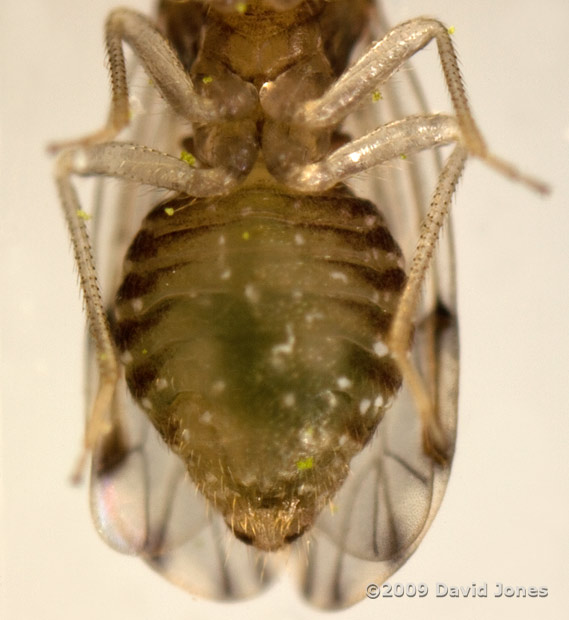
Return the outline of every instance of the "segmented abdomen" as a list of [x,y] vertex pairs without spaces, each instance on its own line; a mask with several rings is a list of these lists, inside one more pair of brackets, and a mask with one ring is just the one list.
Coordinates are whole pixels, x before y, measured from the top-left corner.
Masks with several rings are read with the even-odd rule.
[[204,414],[216,409],[235,420],[236,434],[248,427],[263,444],[264,432],[279,430],[293,442],[309,428],[325,429],[333,445],[346,435],[361,448],[376,427],[385,406],[399,387],[401,377],[382,343],[405,280],[400,251],[374,206],[341,188],[320,196],[289,195],[273,187],[246,187],[228,197],[201,199],[180,197],[161,204],[149,214],[128,252],[123,282],[116,298],[114,336],[125,363],[128,385],[164,436],[176,432],[162,415],[181,394],[200,395]]

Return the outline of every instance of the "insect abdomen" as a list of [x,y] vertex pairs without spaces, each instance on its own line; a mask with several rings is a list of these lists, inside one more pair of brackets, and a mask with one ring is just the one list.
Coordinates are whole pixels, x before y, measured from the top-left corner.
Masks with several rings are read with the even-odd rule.
[[194,479],[207,474],[213,483],[195,480],[206,496],[219,497],[238,487],[240,498],[252,486],[254,498],[278,490],[283,497],[294,496],[307,474],[316,483],[312,498],[324,503],[346,476],[349,460],[368,441],[400,382],[400,374],[382,343],[405,280],[400,251],[373,205],[341,190],[318,196],[286,195],[271,187],[247,187],[230,196],[207,199],[176,198],[153,209],[128,251],[124,281],[117,295],[115,340],[123,355],[129,387],[169,445],[183,456]]

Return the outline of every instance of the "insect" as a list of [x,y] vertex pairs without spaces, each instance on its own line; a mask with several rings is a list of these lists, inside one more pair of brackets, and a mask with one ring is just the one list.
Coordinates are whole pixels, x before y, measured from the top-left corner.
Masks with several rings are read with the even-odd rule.
[[[417,18],[388,30],[380,8],[368,0],[274,0],[189,2],[161,0],[156,24],[136,11],[120,8],[109,15],[105,33],[113,91],[108,123],[97,133],[57,146],[56,179],[76,256],[91,335],[90,374],[97,377],[86,429],[85,454],[92,453],[91,496],[97,528],[113,548],[141,556],[168,579],[194,593],[212,598],[244,598],[270,584],[289,552],[306,599],[323,608],[345,607],[364,597],[366,584],[386,580],[416,549],[439,508],[449,476],[456,431],[458,344],[450,240],[433,252],[467,156],[476,156],[503,173],[543,192],[546,188],[490,153],[471,115],[448,30],[435,19]],[[431,42],[436,43],[453,107],[452,114],[404,113],[389,80],[415,53]],[[101,223],[109,204],[94,213],[96,260],[72,178],[78,176],[114,177],[130,182],[114,207],[111,237]],[[143,108],[152,109],[156,92],[168,107],[153,132],[142,122],[128,140],[114,140],[132,122],[124,44],[128,44],[150,80]],[[438,175],[430,203],[421,195],[418,152],[452,145],[452,150]],[[132,191],[133,183],[173,192],[150,207]],[[396,186],[392,161],[409,158],[411,191]]]

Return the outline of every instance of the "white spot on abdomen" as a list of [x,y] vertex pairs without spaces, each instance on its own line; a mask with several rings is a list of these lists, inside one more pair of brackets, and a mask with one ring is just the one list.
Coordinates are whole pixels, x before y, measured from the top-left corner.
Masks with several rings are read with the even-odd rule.
[[290,408],[294,406],[296,402],[296,398],[294,393],[288,393],[283,396],[283,397],[282,401],[284,406],[288,408]]
[[226,386],[225,381],[218,379],[212,384],[211,389],[212,393],[215,394],[219,394],[224,391]]
[[208,411],[204,411],[201,415],[199,419],[200,422],[204,424],[210,424],[212,420],[212,414]]
[[324,314],[320,312],[316,311],[312,311],[314,312],[308,312],[305,316],[305,320],[307,324],[311,325],[315,320],[324,318]]
[[271,356],[286,355],[290,355],[293,353],[295,342],[295,337],[293,331],[292,325],[287,324],[286,328],[287,334],[287,338],[286,342],[278,344],[273,347],[271,351]]
[[337,379],[337,383],[338,387],[342,390],[346,390],[352,387],[352,381],[346,377],[342,376]]
[[245,296],[251,303],[256,304],[260,301],[260,293],[258,289],[252,284],[247,284],[245,287]]
[[166,389],[168,386],[168,382],[165,378],[161,377],[156,380],[155,387],[156,390],[159,391]]
[[335,271],[330,273],[330,276],[332,279],[341,281],[343,283],[347,283],[348,281],[348,276],[344,273],[339,271]]
[[382,341],[378,341],[374,343],[373,348],[374,353],[378,356],[381,357],[386,355],[389,354],[389,350],[386,344]]

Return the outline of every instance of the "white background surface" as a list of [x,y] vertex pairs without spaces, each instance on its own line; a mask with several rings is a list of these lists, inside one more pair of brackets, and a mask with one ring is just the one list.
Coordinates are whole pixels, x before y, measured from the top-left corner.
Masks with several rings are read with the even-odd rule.
[[[561,618],[569,602],[568,534],[569,272],[569,79],[569,4],[563,0],[480,0],[476,2],[392,0],[396,20],[429,13],[456,27],[455,39],[476,117],[494,151],[550,182],[555,192],[546,201],[504,179],[477,162],[469,163],[455,202],[462,350],[462,366],[458,446],[451,480],[443,506],[423,544],[390,583],[427,582],[432,592],[426,599],[367,600],[342,614],[342,618],[487,618]],[[302,604],[286,580],[258,599],[230,606],[196,600],[163,580],[135,558],[123,557],[105,547],[90,524],[86,488],[71,488],[66,480],[78,448],[82,429],[81,371],[84,325],[75,270],[44,147],[50,139],[78,136],[99,126],[106,114],[108,89],[103,64],[102,25],[111,0],[3,0],[1,10],[2,113],[1,210],[2,379],[1,616],[8,620],[63,620],[69,618],[123,620],[250,618],[316,618],[324,615]],[[436,582],[459,585],[488,582],[488,599],[438,599],[433,595]],[[547,599],[494,599],[494,583],[549,588]],[[435,47],[420,54],[431,75],[423,80],[441,83]],[[124,2],[144,9],[148,2]]]

